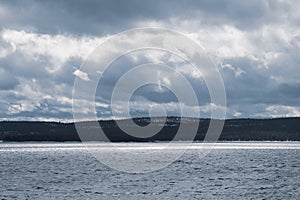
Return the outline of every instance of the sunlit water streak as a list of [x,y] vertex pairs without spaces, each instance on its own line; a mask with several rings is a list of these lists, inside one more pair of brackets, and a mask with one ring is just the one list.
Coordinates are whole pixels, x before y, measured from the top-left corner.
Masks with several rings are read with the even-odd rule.
[[183,142],[178,142],[170,144],[165,142],[151,143],[136,143],[132,142],[126,143],[117,143],[95,142],[80,143],[74,142],[67,142],[63,143],[51,142],[24,142],[0,143],[0,152],[13,151],[42,151],[65,150],[84,150],[87,146],[89,149],[102,150],[118,149],[123,150],[158,150],[165,149],[169,150],[184,149],[192,149],[196,150],[207,149],[237,149],[286,149],[300,149],[300,142],[293,141],[287,142],[273,142],[230,142],[208,143],[203,143],[201,142],[190,144]]

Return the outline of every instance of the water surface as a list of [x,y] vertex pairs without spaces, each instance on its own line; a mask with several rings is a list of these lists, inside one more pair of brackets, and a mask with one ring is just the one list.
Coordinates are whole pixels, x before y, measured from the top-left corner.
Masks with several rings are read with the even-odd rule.
[[[268,198],[283,199],[300,199],[300,142],[231,142],[229,143],[218,143],[212,151],[205,157],[200,160],[198,151],[203,145],[195,144],[180,158],[164,169],[144,174],[130,174],[114,170],[102,164],[89,153],[81,143],[0,143],[0,175],[1,179],[0,194],[1,199],[142,199],[195,199],[204,198],[209,199],[213,198],[226,199],[232,198],[249,199],[253,198],[258,199]],[[162,144],[158,143],[119,143],[117,147],[132,151],[154,151],[160,148]],[[111,145],[107,143],[90,143],[95,149],[103,148],[103,152],[111,150]],[[171,148],[185,148],[184,143],[178,143]]]

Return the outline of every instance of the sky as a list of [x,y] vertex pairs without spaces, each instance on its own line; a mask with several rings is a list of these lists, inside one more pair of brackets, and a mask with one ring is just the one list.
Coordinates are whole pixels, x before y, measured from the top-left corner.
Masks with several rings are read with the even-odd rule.
[[[2,0],[0,4],[0,120],[72,121],[72,93],[75,79],[89,80],[89,75],[80,70],[80,66],[96,48],[112,35],[130,29],[148,27],[160,27],[179,31],[200,44],[218,68],[223,80],[227,99],[226,118],[260,118],[300,116],[300,5],[299,1],[279,0],[255,0],[251,1],[219,0],[190,0],[184,1],[176,0],[170,1],[160,0],[146,1],[134,0],[118,1],[114,0],[106,1],[91,0],[83,1],[34,1]],[[106,77],[97,88],[96,97],[97,117],[101,119],[112,118],[110,96],[117,79],[121,77],[123,70],[133,66],[133,58],[155,62],[158,58],[174,67],[181,65],[180,70],[192,85],[199,100],[200,117],[209,117],[211,110],[219,106],[211,103],[204,80],[175,59],[150,50],[136,53],[118,60],[109,70]],[[170,115],[178,115],[178,99],[168,88],[155,85],[147,85],[136,90],[131,100],[132,116],[143,116],[149,114],[149,107],[159,105],[165,107]],[[190,112],[190,116],[199,116],[194,106],[181,102]],[[121,100],[118,104],[121,118],[127,104]],[[159,77],[169,85],[176,86],[176,79],[171,81],[167,77]],[[82,102],[82,112],[88,113],[93,112],[85,109],[90,102]],[[148,73],[146,78],[159,76],[153,71]]]

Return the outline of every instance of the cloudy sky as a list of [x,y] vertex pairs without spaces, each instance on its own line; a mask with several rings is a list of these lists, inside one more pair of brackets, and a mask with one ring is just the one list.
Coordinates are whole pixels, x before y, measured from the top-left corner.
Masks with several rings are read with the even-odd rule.
[[[6,0],[0,2],[0,120],[49,120],[72,121],[72,92],[75,78],[89,80],[88,74],[80,71],[81,64],[95,48],[112,35],[128,29],[147,27],[160,27],[177,30],[201,44],[218,68],[222,76],[227,96],[227,118],[244,117],[283,117],[300,116],[300,3],[296,1],[283,0],[223,1],[218,0],[172,1],[145,1],[135,0],[117,1],[113,0],[107,1],[31,1]],[[180,65],[180,61],[168,63],[170,57],[149,52],[141,52],[128,58],[120,59],[107,73],[107,80],[103,80],[102,86],[97,89],[96,105],[98,118],[107,118],[111,117],[109,97],[115,81],[122,73],[119,66],[132,66],[132,57],[154,62],[159,58],[165,59],[164,63],[172,65]],[[131,100],[135,109],[132,113],[136,115],[144,115],[146,105],[162,105],[169,109],[171,114],[176,114],[178,108],[174,94],[167,89],[152,85],[148,85],[137,90]],[[217,106],[212,104],[207,96],[202,78],[185,69],[181,70],[191,83],[200,101],[201,117],[209,117],[210,110]],[[199,116],[193,112],[193,105],[184,105],[191,110],[191,116]],[[82,110],[87,113],[84,108],[89,102],[82,102]],[[164,79],[169,84],[177,84]],[[156,76],[148,72],[149,77]],[[118,105],[122,107],[122,101]]]

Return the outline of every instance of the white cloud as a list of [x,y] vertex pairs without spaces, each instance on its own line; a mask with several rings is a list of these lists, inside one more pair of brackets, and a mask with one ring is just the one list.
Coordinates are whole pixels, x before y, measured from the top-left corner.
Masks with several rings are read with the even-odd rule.
[[233,116],[235,117],[239,117],[243,114],[239,112],[238,112],[234,112]]
[[3,58],[4,58],[13,53],[16,51],[16,45],[15,47],[14,43],[10,42],[11,43],[3,41],[4,40],[0,38],[0,59]]
[[238,67],[236,68],[234,67],[230,64],[221,64],[221,68],[226,69],[228,69],[234,72],[235,77],[238,78],[244,74],[246,74],[246,72],[240,68]]
[[10,29],[6,29],[1,32],[1,34],[3,41],[8,43],[12,46],[14,51],[16,50],[20,52],[30,58],[33,58],[37,60],[42,59],[43,56],[49,57],[51,63],[48,63],[47,70],[50,72],[54,72],[60,69],[70,58],[75,57],[79,58],[84,59],[103,41],[103,38],[91,37],[79,37],[79,38],[69,35],[56,35],[42,34],[30,33],[23,31],[19,31]]
[[259,114],[259,116],[279,117],[289,117],[300,116],[300,107],[289,106],[281,105],[270,105],[272,106],[267,106],[266,111],[263,113]]
[[77,70],[74,71],[73,74],[81,79],[86,81],[90,81],[88,74],[77,69]]
[[36,109],[35,105],[34,105],[29,102],[28,104],[28,102],[26,103],[16,104],[9,106],[8,110],[10,113],[11,114],[18,114],[18,113],[27,111],[28,112],[34,111],[35,107]]

